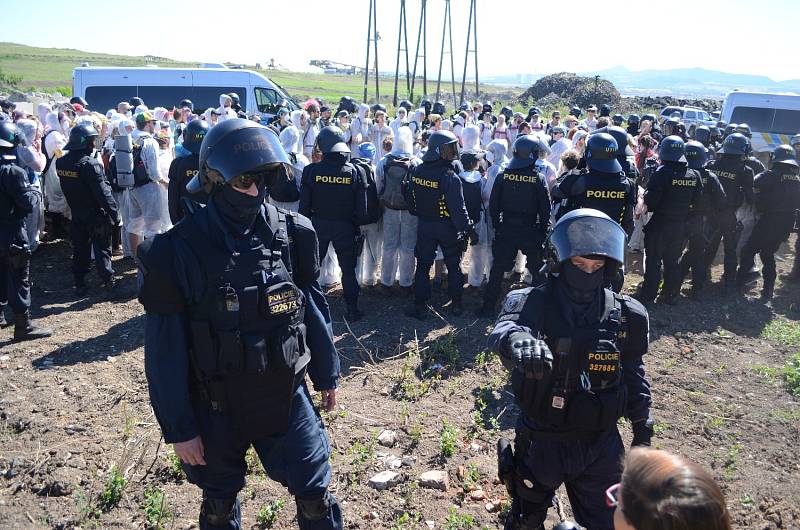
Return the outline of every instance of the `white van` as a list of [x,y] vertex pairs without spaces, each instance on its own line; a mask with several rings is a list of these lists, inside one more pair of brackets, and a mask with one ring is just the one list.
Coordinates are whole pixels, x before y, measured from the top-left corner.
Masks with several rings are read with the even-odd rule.
[[193,103],[196,114],[210,107],[218,107],[220,94],[234,92],[238,94],[242,108],[249,116],[258,115],[264,118],[272,118],[281,100],[287,100],[290,110],[298,109],[297,105],[281,87],[261,74],[249,70],[220,68],[100,67],[78,67],[73,70],[73,94],[84,98],[93,110],[103,113],[109,109],[116,109],[118,104],[135,96],[141,97],[149,108],[160,106],[170,109],[177,106],[181,100],[189,98]]
[[724,122],[738,124],[747,123],[752,131],[752,150],[762,159],[776,147],[782,144],[788,144],[791,137],[800,132],[800,95],[789,95],[734,91],[728,94],[724,102],[721,118]]

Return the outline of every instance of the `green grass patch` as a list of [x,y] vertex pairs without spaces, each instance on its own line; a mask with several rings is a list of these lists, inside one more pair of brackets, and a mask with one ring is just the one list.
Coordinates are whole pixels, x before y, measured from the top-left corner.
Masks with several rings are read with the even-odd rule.
[[782,374],[785,381],[791,394],[797,397],[800,397],[800,352],[797,352],[782,370]]
[[770,321],[762,331],[761,336],[766,339],[774,341],[787,346],[800,346],[800,321],[791,321],[777,318]]

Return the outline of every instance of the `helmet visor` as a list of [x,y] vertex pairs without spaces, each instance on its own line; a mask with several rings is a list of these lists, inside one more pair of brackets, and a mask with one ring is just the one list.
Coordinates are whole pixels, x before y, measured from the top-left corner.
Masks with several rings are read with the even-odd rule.
[[608,218],[593,216],[576,216],[569,219],[564,217],[555,227],[549,239],[558,261],[561,262],[576,256],[605,256],[614,260],[621,264],[624,263],[624,251],[626,236],[624,231],[619,224]]

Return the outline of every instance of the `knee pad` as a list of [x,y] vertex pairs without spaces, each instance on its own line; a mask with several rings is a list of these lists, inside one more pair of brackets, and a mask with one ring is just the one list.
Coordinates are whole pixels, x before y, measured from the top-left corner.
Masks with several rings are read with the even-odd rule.
[[201,508],[200,517],[213,526],[226,526],[231,521],[236,519],[237,511],[238,498],[236,497],[225,499],[213,499],[204,496]]
[[305,519],[311,521],[318,521],[323,519],[329,514],[331,506],[334,502],[330,493],[326,490],[322,495],[317,497],[306,499],[295,497],[296,502],[299,514]]

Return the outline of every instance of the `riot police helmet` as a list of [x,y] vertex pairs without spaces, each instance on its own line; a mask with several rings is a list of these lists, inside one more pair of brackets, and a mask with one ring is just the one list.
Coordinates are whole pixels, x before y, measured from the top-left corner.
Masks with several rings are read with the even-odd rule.
[[387,109],[385,105],[378,103],[371,105],[370,109],[373,115],[379,111],[381,111],[385,113],[387,112]]
[[514,112],[512,108],[508,106],[503,106],[500,111],[499,114],[505,116],[506,122],[509,123],[511,122]]
[[71,129],[68,141],[64,148],[65,151],[80,150],[85,150],[94,148],[94,141],[98,134],[97,130],[93,126],[88,123],[80,123]]
[[770,155],[770,161],[771,165],[780,164],[790,165],[796,167],[800,167],[796,158],[796,154],[794,148],[790,145],[783,144],[776,147]]
[[640,118],[638,114],[632,114],[628,116],[627,121],[628,125],[638,125],[640,122]]
[[183,108],[187,108],[191,111],[193,112],[194,108],[193,102],[189,99],[183,99],[179,104],[178,108],[182,109]]
[[275,131],[251,120],[240,118],[233,118],[219,123],[211,128],[203,139],[200,150],[198,172],[186,186],[187,191],[194,193],[202,191],[209,193],[243,175],[248,174],[252,175],[260,174],[269,187],[279,175],[291,170],[291,163],[283,148]]
[[349,153],[350,150],[344,138],[344,133],[339,127],[333,126],[327,126],[320,130],[316,140],[317,146],[323,154],[339,152],[340,153]]
[[461,103],[459,107],[459,111],[469,111],[470,109],[470,103],[467,101],[465,101]]
[[131,107],[135,111],[136,108],[141,105],[144,105],[144,101],[139,97],[134,96],[130,98],[128,102]]
[[[337,115],[341,110],[344,110],[351,114],[356,112],[358,106],[355,100],[351,97],[347,96],[340,97],[340,99],[337,111]],[[403,104],[401,101],[401,107]]]
[[702,169],[705,165],[708,159],[708,149],[699,141],[694,140],[686,143],[685,146],[685,154],[684,154],[687,164],[690,169]]
[[723,132],[723,136],[726,138],[737,131],[736,130],[738,126],[737,124],[732,123],[726,125]]
[[599,113],[600,117],[606,117],[610,116],[612,109],[610,105],[606,104],[602,104],[600,108],[600,112]]
[[685,143],[681,137],[674,135],[670,135],[663,139],[659,146],[659,159],[663,162],[679,162],[686,163],[685,152]]
[[23,144],[22,135],[14,122],[10,121],[0,121],[0,149],[5,150],[15,149],[18,145]]
[[70,98],[69,102],[71,105],[78,104],[85,108],[88,108],[88,104],[86,100],[83,97],[79,96],[74,96]]
[[711,139],[712,133],[711,129],[707,126],[699,126],[694,129],[694,139],[699,142],[705,145],[709,143]]
[[424,108],[427,115],[431,112],[431,111],[433,103],[432,102],[428,96],[424,96],[421,101],[420,103],[420,107]]
[[437,101],[433,104],[432,109],[432,113],[440,115],[440,116],[444,116],[446,112],[446,108],[445,104],[441,101]]
[[439,160],[453,161],[459,159],[459,145],[458,138],[452,132],[444,130],[440,130],[432,133],[428,139],[427,146],[427,150],[421,159],[425,162],[431,162]]
[[612,118],[612,123],[617,126],[621,126],[624,121],[624,116],[621,114],[615,114]]
[[617,157],[633,156],[633,151],[630,146],[628,140],[629,136],[626,130],[618,126],[611,126],[606,128],[606,133],[611,135],[616,141],[618,146]]
[[613,265],[615,270],[624,263],[626,236],[625,232],[620,225],[603,212],[589,208],[578,208],[567,213],[556,222],[548,238],[548,250],[549,258],[555,267],[550,270],[557,273],[560,264],[574,257],[606,258],[606,265]]
[[647,120],[654,124],[654,125],[657,124],[656,116],[652,114],[645,114],[641,117],[641,121],[643,121]]
[[723,142],[723,145],[720,151],[721,154],[729,155],[744,156],[747,154],[749,146],[748,139],[741,133],[734,132],[734,133],[728,135]]
[[795,134],[797,135],[792,136],[790,140],[790,145],[793,147],[800,145],[800,134]]
[[482,108],[482,112],[485,113],[490,113],[490,115],[493,111],[493,106],[491,102],[488,101],[483,104]]
[[407,113],[411,111],[413,106],[410,100],[403,100],[399,102],[398,107],[401,107],[406,109]]
[[236,92],[232,92],[227,95],[231,98],[233,107],[234,106],[238,106],[240,104],[240,100],[239,96]]
[[728,125],[727,122],[720,120],[718,121],[717,121],[716,125],[719,129],[724,131]]
[[528,118],[532,117],[534,115],[540,115],[542,114],[541,110],[537,107],[533,106],[529,108],[528,113]]
[[669,117],[663,124],[663,129],[664,135],[669,136],[675,134],[678,126],[681,122],[678,117]]
[[507,165],[507,168],[513,170],[533,166],[539,158],[539,152],[542,147],[542,143],[537,136],[527,134],[518,136],[514,142],[512,150],[512,158]]
[[570,115],[577,117],[575,118],[580,118],[582,111],[580,107],[576,105],[570,109]]
[[194,154],[199,154],[203,140],[210,129],[209,125],[205,120],[195,119],[188,123],[183,133],[183,147]]
[[622,171],[622,167],[617,159],[617,154],[619,147],[615,137],[608,133],[595,133],[589,136],[586,146],[586,162],[589,168],[602,172],[609,173],[618,173]]
[[752,138],[752,132],[750,126],[746,123],[740,123],[735,127],[735,131],[742,134],[748,138]]

